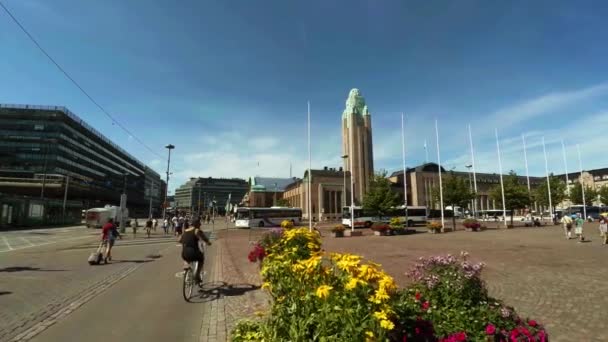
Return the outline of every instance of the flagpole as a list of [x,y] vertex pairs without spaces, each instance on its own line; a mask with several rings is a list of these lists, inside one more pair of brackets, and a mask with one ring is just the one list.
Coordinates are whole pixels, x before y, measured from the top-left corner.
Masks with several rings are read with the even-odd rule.
[[424,142],[425,158],[425,163],[428,163],[429,159],[428,154],[427,142],[425,138]]
[[550,215],[551,220],[553,220],[552,199],[549,174],[547,156],[546,152],[545,139],[543,135],[542,139],[542,143],[545,162],[545,166],[547,182],[548,194],[548,199]]
[[308,113],[307,117],[308,125],[308,211],[309,231],[312,231],[312,209],[311,211],[312,204],[311,181],[312,176],[311,173],[311,158],[312,160],[311,153],[311,122],[310,105],[310,101],[307,102]]
[[580,147],[578,143],[576,146],[578,155],[580,174],[580,181],[582,193],[583,211],[583,220],[587,219],[586,205],[585,192],[585,186],[583,180],[583,172],[582,161],[580,151]]
[[353,172],[354,148],[353,137],[354,139],[353,132],[353,128],[355,120],[354,112],[350,114],[348,123],[349,127],[349,156],[348,154],[350,176],[351,194],[350,211],[351,221],[351,232],[354,232],[355,223],[354,220],[354,181],[355,183]]
[[498,160],[501,189],[502,202],[503,208],[503,218],[505,227],[509,227],[507,226],[506,209],[506,205],[504,187],[503,177],[502,164],[501,158],[500,147],[498,136],[498,132],[497,128],[495,128],[495,132],[497,149]]
[[569,180],[568,171],[567,159],[564,141],[563,138],[561,141],[563,158],[565,171],[566,181],[566,189],[568,197],[569,199],[570,197],[570,189],[569,184],[570,184]]
[[409,227],[408,220],[408,212],[407,208],[408,204],[407,193],[407,174],[406,170],[405,151],[405,146],[404,123],[404,113],[401,114],[401,119],[402,151],[403,173],[404,180],[403,185],[404,183],[404,199],[405,221],[405,225]]
[[[527,149],[526,144],[525,135],[523,132],[522,135],[523,149],[524,155],[525,167],[527,183],[527,187],[529,195],[530,197],[531,195],[531,190],[529,172],[528,162],[527,155]],[[535,199],[534,204],[534,208],[536,212],[538,210],[537,206],[537,202]]]
[[[442,227],[442,231],[444,231],[444,222],[445,224],[444,215],[444,210],[442,182],[442,174],[441,167],[440,150],[439,139],[438,122],[436,118],[435,122],[436,140],[438,166],[439,176],[440,198],[441,223]],[[455,231],[455,226],[454,229]]]
[[472,167],[473,172],[474,188],[475,195],[473,209],[473,217],[476,217],[477,209],[477,197],[478,189],[477,191],[476,172],[475,163],[474,148],[473,144],[472,133],[470,124],[469,123],[468,128],[469,136],[471,153]]

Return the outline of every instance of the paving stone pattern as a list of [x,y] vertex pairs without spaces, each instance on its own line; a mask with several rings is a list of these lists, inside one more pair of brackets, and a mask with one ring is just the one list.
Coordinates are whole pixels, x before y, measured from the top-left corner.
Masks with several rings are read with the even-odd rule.
[[265,293],[259,288],[261,281],[257,264],[250,263],[247,259],[247,255],[251,247],[249,243],[250,236],[248,231],[238,230],[224,230],[217,233],[218,238],[208,252],[208,259],[206,263],[208,278],[205,282],[214,286],[223,286],[224,291],[220,291],[218,296],[211,299],[205,305],[200,340],[201,342],[228,341],[232,330],[239,319],[255,317],[256,312],[264,310],[268,307],[269,299]]
[[460,231],[443,234],[429,234],[420,230],[419,234],[399,236],[372,236],[369,230],[364,230],[365,236],[348,238],[331,238],[328,231],[324,231],[323,248],[331,252],[346,252],[359,254],[378,263],[402,285],[409,283],[406,275],[418,257],[450,253],[457,256],[461,251],[468,251],[472,260],[485,262],[487,266],[483,274],[491,295],[503,300],[516,308],[521,315],[528,316],[544,323],[551,336],[551,341],[608,341],[608,297],[604,294],[608,278],[608,245],[601,244],[596,224],[588,224],[585,229],[586,236],[593,241],[579,244],[574,240],[566,240],[561,227],[501,229],[478,232],[468,232]]

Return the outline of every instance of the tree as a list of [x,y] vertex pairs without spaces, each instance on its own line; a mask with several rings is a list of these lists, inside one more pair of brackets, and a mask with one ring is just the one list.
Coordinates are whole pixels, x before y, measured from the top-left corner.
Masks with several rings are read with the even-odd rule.
[[[530,205],[532,201],[526,185],[520,184],[517,176],[515,172],[511,171],[508,176],[503,179],[505,200],[505,209],[510,210],[511,214],[510,216],[511,226],[513,226],[513,222],[514,210],[523,209]],[[490,197],[502,206],[502,189],[499,185],[492,188],[490,192]]]
[[291,206],[288,200],[283,198],[282,199],[278,199],[276,202],[276,206],[283,207],[289,207]]
[[[574,204],[583,205],[583,196],[582,192],[583,188],[581,183],[577,182],[570,190],[570,201]],[[586,205],[591,205],[597,198],[597,192],[592,188],[586,185],[584,189],[585,195],[584,197]]]
[[[452,172],[443,177],[442,182],[444,207],[446,203],[451,206],[454,211],[456,206],[461,207],[467,206],[469,202],[475,198],[475,194],[471,190],[469,185],[464,177],[458,177]],[[440,193],[439,188],[433,188],[433,196],[436,202],[440,204]],[[452,215],[452,219],[453,227],[456,228],[456,215]]]
[[608,185],[604,185],[604,186],[597,190],[598,195],[599,193],[601,203],[605,205],[608,204]]
[[393,207],[397,206],[399,203],[399,198],[398,194],[392,191],[390,181],[388,180],[386,171],[381,171],[383,172],[376,173],[371,180],[369,190],[365,196],[362,203],[363,209],[373,215],[382,216],[388,212]]
[[[551,192],[551,204],[555,206],[565,200],[567,196],[566,191],[566,185],[564,181],[560,178],[550,174],[549,176]],[[547,187],[547,182],[546,177],[538,186],[535,190],[534,199],[541,205],[545,206],[549,206],[549,199]]]

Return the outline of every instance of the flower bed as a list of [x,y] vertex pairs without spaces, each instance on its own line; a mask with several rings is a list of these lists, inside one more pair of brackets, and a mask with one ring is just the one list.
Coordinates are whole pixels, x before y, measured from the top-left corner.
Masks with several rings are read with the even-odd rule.
[[467,231],[476,231],[480,230],[481,226],[481,224],[475,219],[466,219],[465,221],[464,219],[463,225]]
[[333,237],[343,237],[344,235],[345,228],[344,225],[340,224],[336,225],[337,226],[332,227],[331,232]]
[[388,225],[390,224],[383,223],[377,222],[379,223],[374,223],[371,227],[371,229],[374,233],[375,235],[384,236],[391,235],[392,231],[391,226]]
[[431,221],[427,223],[427,228],[430,233],[440,233],[442,229],[442,226],[440,222],[435,221]]
[[435,341],[447,342],[460,341],[547,341],[547,335],[542,326],[535,321],[519,318],[514,309],[489,296],[480,275],[484,264],[468,262],[466,252],[459,258],[450,255],[422,258],[409,274],[413,282],[407,288],[399,289],[392,278],[376,264],[356,255],[321,252],[320,236],[304,227],[268,234],[256,246],[264,248],[261,271],[264,282],[262,286],[272,297],[271,309],[264,317],[256,321],[242,321],[233,329],[232,340],[237,341]]

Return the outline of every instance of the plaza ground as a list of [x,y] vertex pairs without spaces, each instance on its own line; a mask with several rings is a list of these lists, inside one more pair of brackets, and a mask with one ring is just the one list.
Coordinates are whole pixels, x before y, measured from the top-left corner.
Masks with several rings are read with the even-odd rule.
[[[191,303],[186,303],[181,296],[179,249],[174,238],[157,232],[149,239],[139,232],[135,239],[129,233],[116,246],[113,264],[90,267],[85,260],[97,243],[99,231],[83,229],[60,230],[22,231],[9,236],[3,233],[12,249],[5,248],[0,256],[0,341],[56,341],[60,340],[115,341],[225,341],[237,320],[252,316],[268,307],[268,297],[259,287],[261,281],[257,264],[250,263],[246,258],[252,242],[259,238],[265,230],[256,229],[248,230],[231,229],[223,222],[204,227],[215,243],[208,249],[204,289]],[[472,259],[487,263],[484,276],[491,294],[514,306],[522,315],[529,315],[545,324],[553,341],[608,341],[608,325],[605,314],[608,303],[603,288],[608,280],[608,271],[604,265],[608,252],[608,246],[601,245],[596,225],[587,224],[586,233],[591,242],[581,243],[565,239],[560,227],[492,229],[476,233],[460,231],[434,235],[419,230],[418,234],[384,237],[374,236],[366,229],[363,237],[331,238],[328,227],[320,227],[324,250],[355,253],[380,263],[402,286],[408,283],[406,273],[420,256],[468,251]],[[35,238],[31,236],[45,236],[49,243]],[[21,243],[23,248],[14,248]],[[33,245],[27,245],[22,238]]]

